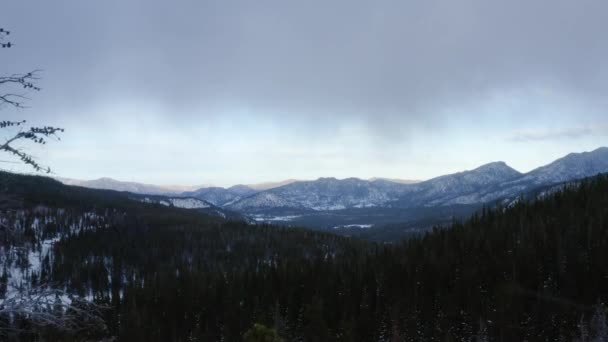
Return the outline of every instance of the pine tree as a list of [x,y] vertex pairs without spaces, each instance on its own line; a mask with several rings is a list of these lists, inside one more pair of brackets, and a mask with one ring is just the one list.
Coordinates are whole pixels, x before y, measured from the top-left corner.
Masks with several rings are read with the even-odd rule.
[[279,337],[276,331],[261,324],[256,324],[243,335],[243,342],[283,342],[283,339]]

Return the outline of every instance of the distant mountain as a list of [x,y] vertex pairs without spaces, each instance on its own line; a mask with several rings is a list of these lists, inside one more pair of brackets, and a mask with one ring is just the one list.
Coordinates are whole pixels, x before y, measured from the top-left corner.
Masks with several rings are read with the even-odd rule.
[[212,216],[220,217],[226,219],[249,221],[248,218],[240,214],[214,205],[207,201],[191,197],[166,196],[162,195],[151,195],[129,194],[130,199],[140,202],[153,204],[157,204],[168,207],[187,209],[195,210],[206,214]]
[[322,178],[312,181],[299,181],[241,198],[234,196],[224,204],[229,208],[240,212],[257,214],[279,208],[283,209],[288,208],[295,210],[332,211],[348,209],[383,207],[390,208],[413,208],[481,204],[516,196],[539,186],[555,184],[608,172],[608,148],[603,147],[591,152],[570,154],[550,164],[524,174],[510,167],[504,162],[493,162],[468,171],[447,175],[416,183],[405,184],[385,179],[364,180],[356,178],[351,178],[339,180],[334,178]]
[[421,180],[411,180],[405,179],[391,178],[377,177],[373,177],[368,180],[374,182],[372,181],[382,180],[389,181],[394,183],[407,184],[414,184],[422,182]]
[[161,197],[145,197],[138,199],[142,202],[147,203],[153,203],[160,204],[166,206],[179,208],[190,209],[202,209],[214,207],[215,206],[206,201],[194,198],[178,197],[167,197],[163,196]]
[[[395,198],[393,192],[383,184],[352,178],[341,180],[334,178],[321,178],[314,181],[300,181],[258,193],[230,204],[229,207],[234,210],[245,211],[255,211],[274,207],[289,208],[299,208],[317,210],[334,210],[355,207],[370,207],[379,205]],[[399,188],[400,184],[392,183],[391,188]]]
[[591,176],[608,171],[608,147],[602,147],[590,152],[576,153],[572,153],[545,166],[543,166],[531,171],[521,178],[517,180],[517,183],[532,183],[537,185],[562,182]]
[[261,191],[278,187],[295,182],[296,180],[287,180],[279,182],[273,182],[248,185],[235,185],[228,188],[209,186],[162,186],[142,183],[121,181],[106,177],[92,180],[80,180],[60,177],[56,177],[56,179],[64,184],[84,187],[94,189],[100,189],[131,192],[137,194],[162,195],[166,195],[188,197],[192,197],[207,201],[216,206],[221,206],[234,201]]
[[66,185],[72,185],[95,189],[100,189],[120,191],[124,191],[141,194],[178,194],[182,192],[195,189],[197,187],[179,186],[161,186],[141,183],[120,181],[110,178],[105,177],[93,180],[80,180],[56,177],[56,179]]
[[279,209],[291,209],[306,210],[308,208],[292,199],[287,198],[278,194],[268,191],[269,192],[264,192],[248,197],[243,200],[238,200],[227,205],[229,209],[240,212],[253,213],[259,210],[272,209],[274,210]]
[[[356,178],[351,178],[340,180],[333,178],[323,178],[313,181],[300,181],[255,194],[232,203],[228,206],[234,210],[249,212],[255,212],[265,209],[272,209],[274,202],[279,203],[281,207],[300,208],[315,210],[338,210],[354,208],[366,208],[383,206],[412,207],[438,204],[454,197],[475,191],[519,177],[520,173],[509,167],[503,162],[498,162],[485,165],[474,170],[440,177],[431,180],[413,184],[398,183],[383,179],[369,181]],[[268,195],[272,195],[272,201],[268,201]]]
[[532,189],[591,176],[608,171],[608,148],[604,147],[590,152],[570,154],[547,165],[523,174],[510,167],[504,162],[495,162],[483,165],[475,169],[447,175],[420,182],[381,178],[366,180],[355,178],[340,179],[328,178],[306,181],[287,180],[282,182],[251,185],[236,185],[228,188],[216,187],[205,187],[186,192],[177,191],[173,188],[129,182],[121,182],[108,178],[86,181],[61,180],[65,183],[93,188],[126,191],[140,194],[167,195],[177,197],[187,197],[205,201],[214,206],[246,214],[257,214],[284,212],[290,215],[309,212],[330,212],[368,208],[429,208],[443,206],[476,205],[515,197]]
[[237,185],[229,188],[213,187],[202,188],[194,191],[182,193],[182,196],[188,196],[204,200],[209,202],[216,206],[225,206],[244,197],[257,193],[257,191],[244,185]]
[[[244,198],[255,194],[259,192],[283,186],[296,182],[296,180],[289,179],[284,181],[244,185],[242,184],[235,185],[228,188],[218,187],[205,187],[192,191],[187,191],[181,194],[184,196],[190,196],[208,201],[217,206],[228,206]],[[269,201],[267,205],[271,205]]]
[[[478,193],[490,187],[519,178],[523,175],[503,162],[493,162],[479,167],[473,170],[442,176],[426,181],[409,186],[406,189],[399,200],[392,204],[393,206],[406,207],[439,206],[449,203],[455,198]],[[471,204],[469,203],[457,203],[460,204]]]
[[258,192],[258,190],[256,190],[246,185],[236,185],[225,189],[236,195],[241,196],[247,196]]
[[541,186],[555,184],[584,178],[608,172],[608,148],[602,147],[590,152],[576,153],[572,153],[549,164],[533,170],[515,179],[490,187],[486,188],[474,193],[462,195],[445,202],[446,205],[457,204],[484,203],[493,201],[503,198],[515,197],[531,189]]
[[290,184],[299,181],[295,179],[287,179],[287,180],[276,182],[268,182],[262,183],[250,184],[244,185],[250,188],[259,191],[270,190],[268,189],[276,188],[281,186]]

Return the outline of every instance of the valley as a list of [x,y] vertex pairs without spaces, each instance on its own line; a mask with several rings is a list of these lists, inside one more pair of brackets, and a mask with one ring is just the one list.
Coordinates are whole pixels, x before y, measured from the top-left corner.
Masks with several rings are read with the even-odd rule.
[[[341,224],[340,230],[350,230],[353,237],[382,241],[378,236],[356,236],[356,231],[382,235],[388,227],[405,239],[389,244],[377,243],[310,230],[227,219],[192,206],[192,201],[170,201],[162,197],[134,198],[131,193],[67,186],[47,178],[0,173],[0,214],[3,226],[0,255],[3,267],[0,305],[27,307],[28,313],[16,313],[0,322],[11,327],[8,340],[35,341],[41,338],[62,341],[111,338],[123,341],[175,341],[192,339],[238,341],[256,322],[272,327],[287,340],[324,341],[367,341],[385,338],[423,340],[440,339],[447,331],[456,342],[478,337],[499,336],[507,340],[522,340],[539,334],[553,340],[577,338],[577,326],[584,326],[592,336],[601,336],[605,318],[599,301],[606,297],[608,178],[602,175],[551,187],[498,208],[478,211],[464,221],[453,221],[423,234],[415,230],[419,218],[397,226],[367,227],[362,218],[375,215],[371,211],[358,218],[352,213],[343,213],[354,221]],[[49,305],[56,308],[52,315],[58,323],[48,326],[30,325],[39,315],[46,315]],[[187,202],[188,209],[177,207]],[[69,322],[69,330],[60,325]],[[359,211],[377,208],[354,208]]]
[[608,342],[608,124],[606,93],[608,86],[608,1],[428,1],[424,0],[334,1],[180,1],[144,0],[91,1],[73,0],[39,1],[7,0],[0,7],[0,98],[0,342]]
[[[474,169],[418,182],[394,181],[380,178],[369,180],[354,178],[341,179],[323,178],[311,181],[291,181],[274,183],[262,189],[243,185],[228,187],[205,187],[192,191],[168,194],[157,194],[156,200],[175,202],[177,198],[184,198],[183,203],[174,205],[180,207],[192,207],[191,202],[197,200],[204,201],[208,212],[227,217],[244,219],[251,223],[264,223],[331,231],[335,233],[347,235],[383,237],[387,241],[397,241],[406,236],[423,233],[435,226],[449,223],[455,219],[463,219],[485,206],[507,205],[521,196],[531,197],[549,187],[608,172],[608,148],[602,147],[590,152],[572,153],[551,163],[522,174],[502,162],[489,163]],[[111,181],[111,189],[125,191],[138,190],[133,196],[147,192],[149,188],[128,183],[123,186],[117,181]],[[103,187],[107,180],[94,183],[95,188]],[[363,227],[377,232],[357,231],[358,227]],[[80,182],[85,186],[92,183]]]

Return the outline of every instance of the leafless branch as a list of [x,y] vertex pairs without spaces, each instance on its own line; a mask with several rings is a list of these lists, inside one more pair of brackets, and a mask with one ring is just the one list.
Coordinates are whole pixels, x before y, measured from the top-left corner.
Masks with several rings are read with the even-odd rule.
[[12,43],[10,41],[6,42],[5,43],[5,38],[10,35],[10,31],[3,29],[5,28],[0,28],[0,47],[5,48],[10,48],[12,47]]
[[[55,127],[46,126],[42,127],[31,127],[27,130],[18,132],[18,133],[6,140],[4,144],[0,145],[0,151],[4,151],[17,157],[24,163],[33,167],[37,171],[42,171],[50,173],[50,168],[41,166],[39,163],[34,160],[33,156],[13,146],[12,144],[19,140],[29,140],[37,144],[46,144],[48,138],[55,138],[59,140],[58,133],[64,132],[64,129]],[[0,128],[23,125],[26,121],[13,122],[5,121],[0,123]]]
[[[41,70],[35,70],[25,74],[14,74],[10,76],[0,76],[0,86],[12,88],[21,88],[27,90],[38,91],[42,89],[35,84],[40,79],[39,74]],[[24,108],[24,102],[29,99],[24,94],[10,93],[0,94],[0,104],[12,106],[19,108]]]
[[[39,144],[45,144],[48,138],[58,138],[57,133],[63,132],[63,128],[45,126],[43,127],[31,127],[27,130],[23,130],[8,138],[4,144],[0,145],[0,152],[5,152],[16,157],[22,162],[32,167],[38,172],[43,171],[50,174],[50,168],[41,166],[32,156],[11,144],[20,140],[29,140]],[[35,70],[24,74],[15,74],[8,76],[0,76],[0,106],[6,105],[18,108],[24,108],[24,102],[29,99],[24,94],[14,90],[14,88],[18,88],[25,89],[26,92],[30,90],[38,91],[42,89],[35,84],[40,78],[40,70]],[[10,35],[10,31],[0,27],[0,46],[3,48],[11,48],[11,42],[6,42],[7,37]],[[0,121],[0,128],[5,128],[13,126],[22,126],[26,121]]]

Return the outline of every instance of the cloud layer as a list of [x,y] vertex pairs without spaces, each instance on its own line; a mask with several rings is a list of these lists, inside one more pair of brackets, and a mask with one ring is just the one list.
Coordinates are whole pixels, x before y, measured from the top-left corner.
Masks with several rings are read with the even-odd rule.
[[[543,130],[559,132],[552,135],[586,136],[589,131],[573,128],[603,120],[608,86],[608,16],[608,1],[527,0],[498,1],[478,0],[450,1],[345,0],[327,1],[208,1],[112,0],[100,2],[65,0],[42,2],[30,0],[9,0],[2,9],[12,16],[3,18],[0,26],[13,29],[15,48],[0,54],[0,72],[26,71],[38,67],[45,69],[44,91],[35,97],[33,119],[42,122],[52,120],[71,127],[138,121],[158,122],[153,128],[126,127],[138,135],[173,129],[195,135],[200,131],[226,135],[226,130],[212,129],[227,122],[244,136],[256,130],[276,137],[287,131],[294,149],[304,149],[311,139],[327,139],[328,144],[350,143],[355,131],[365,146],[409,145],[411,150],[437,144],[423,137],[445,130],[447,139],[465,139],[465,133],[482,140],[484,132]],[[536,141],[547,137],[522,134],[519,140]]]

